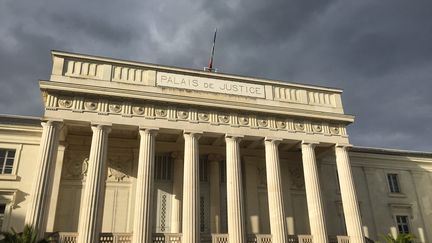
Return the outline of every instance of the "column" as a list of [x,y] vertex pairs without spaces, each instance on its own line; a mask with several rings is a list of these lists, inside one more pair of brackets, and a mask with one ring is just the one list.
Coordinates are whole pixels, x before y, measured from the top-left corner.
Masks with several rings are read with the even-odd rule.
[[49,209],[47,223],[47,227],[46,231],[49,232],[54,232],[56,231],[55,226],[55,221],[57,205],[60,186],[61,177],[63,165],[65,151],[67,146],[67,144],[63,142],[60,142],[58,147],[58,151],[55,166],[54,164],[53,174],[53,178],[51,196],[49,204]]
[[184,156],[183,153],[175,152],[171,154],[174,160],[173,163],[173,172],[174,170],[173,179],[173,195],[174,195],[172,203],[171,220],[171,233],[181,233],[181,226],[182,222],[181,219],[182,207],[183,173],[183,160]]
[[303,167],[304,171],[305,185],[307,202],[309,218],[311,234],[314,242],[327,243],[328,241],[324,214],[323,203],[320,189],[319,178],[316,161],[314,149],[316,143],[307,142],[303,141],[301,146],[302,150]]
[[229,243],[244,243],[246,239],[246,232],[244,220],[243,195],[242,187],[240,151],[239,144],[242,136],[235,136],[227,134],[225,138],[226,144],[226,165],[227,173],[226,171],[227,179],[227,201],[228,225]]
[[220,165],[221,157],[217,154],[209,154],[210,177],[210,219],[211,233],[220,233],[221,210],[220,207],[221,196],[220,185]]
[[105,183],[107,171],[106,165],[108,141],[108,135],[111,130],[111,125],[96,124],[92,124],[91,128],[93,133],[92,137],[91,146],[88,164],[88,168],[84,188],[83,198],[81,202],[81,207],[78,231],[79,234],[77,243],[99,242],[99,235],[101,231],[103,209],[105,190]]
[[199,178],[199,146],[198,141],[201,135],[200,133],[184,131],[185,146],[184,151],[184,166],[183,189],[183,200],[182,223],[182,243],[200,243],[199,212],[199,200],[200,192],[199,188],[200,183]]
[[56,160],[59,141],[59,136],[62,125],[61,121],[48,120],[41,123],[43,129],[41,139],[39,151],[35,172],[35,177],[31,194],[31,199],[26,217],[25,223],[33,226],[37,231],[39,239],[43,237],[46,230],[48,210],[52,184],[53,170],[53,166]]
[[347,233],[350,238],[350,243],[365,243],[365,239],[363,235],[361,220],[355,186],[353,178],[351,169],[350,162],[347,150],[347,145],[341,145],[337,144],[335,148],[336,154],[336,161],[340,187],[341,191],[341,195],[345,219],[347,231]]
[[150,128],[140,128],[139,131],[140,139],[140,143],[138,163],[138,169],[136,185],[134,222],[133,227],[133,243],[151,242],[152,236],[152,214],[153,204],[152,206],[153,198],[154,171],[155,161],[155,139],[158,129]]
[[268,197],[269,207],[270,225],[272,237],[272,242],[278,242],[283,243],[287,242],[287,236],[285,216],[283,199],[283,195],[281,179],[280,166],[278,147],[280,140],[274,139],[266,138],[264,142],[265,144],[266,168]]

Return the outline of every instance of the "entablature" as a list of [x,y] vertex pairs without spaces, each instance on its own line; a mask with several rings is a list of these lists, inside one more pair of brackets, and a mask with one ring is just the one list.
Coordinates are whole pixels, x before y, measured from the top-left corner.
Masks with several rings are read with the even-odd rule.
[[261,137],[276,137],[284,139],[301,140],[311,140],[329,143],[348,143],[348,136],[346,130],[346,123],[305,117],[299,117],[276,114],[271,115],[261,112],[254,112],[247,110],[222,109],[215,107],[158,102],[153,100],[122,99],[109,96],[88,96],[84,94],[70,93],[58,93],[48,90],[44,93],[45,103],[45,118],[61,118],[66,121],[99,122],[109,122],[113,124],[120,124],[134,126],[157,126],[161,128],[182,130],[189,129],[200,131],[224,134],[229,133]]

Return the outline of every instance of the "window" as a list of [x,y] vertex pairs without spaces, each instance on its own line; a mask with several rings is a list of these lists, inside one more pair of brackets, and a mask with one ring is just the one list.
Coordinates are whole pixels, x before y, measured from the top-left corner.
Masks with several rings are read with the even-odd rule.
[[169,181],[172,179],[172,157],[168,154],[157,154],[155,158],[155,178],[156,180]]
[[398,180],[398,175],[396,174],[389,174],[387,175],[389,186],[390,192],[393,193],[401,193],[401,192]]
[[207,156],[205,156],[200,158],[200,163],[199,167],[200,171],[200,182],[208,182],[208,161]]
[[401,234],[405,234],[410,233],[409,228],[408,216],[404,216],[398,215],[396,217],[396,221],[399,233]]
[[15,150],[13,149],[0,149],[0,174],[12,174],[13,170],[14,161],[15,157]]
[[5,217],[6,205],[7,204],[0,204],[0,230],[2,229]]

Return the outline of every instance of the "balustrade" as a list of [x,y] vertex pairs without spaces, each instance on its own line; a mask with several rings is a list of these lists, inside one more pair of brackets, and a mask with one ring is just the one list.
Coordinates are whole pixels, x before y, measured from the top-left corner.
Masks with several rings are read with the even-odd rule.
[[[131,233],[100,233],[100,243],[131,243],[133,234]],[[152,233],[152,243],[182,243],[182,233]],[[50,242],[55,243],[77,243],[78,233],[74,232],[59,232],[53,236]],[[200,243],[229,243],[228,234],[202,234]],[[247,236],[247,243],[272,243],[272,236],[269,234],[251,234]],[[311,235],[288,235],[288,243],[314,243]],[[347,236],[332,236],[328,238],[330,243],[350,243],[350,238]]]

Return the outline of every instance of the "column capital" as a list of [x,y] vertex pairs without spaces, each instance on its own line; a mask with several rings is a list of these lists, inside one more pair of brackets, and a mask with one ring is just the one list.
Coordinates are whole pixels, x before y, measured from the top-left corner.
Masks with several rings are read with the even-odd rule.
[[93,132],[97,130],[103,130],[108,133],[111,132],[112,124],[112,123],[95,122],[93,123],[92,121],[91,126],[91,128]]
[[140,135],[145,134],[157,135],[159,130],[159,128],[147,127],[141,126],[140,125],[139,130]]
[[232,140],[237,142],[242,141],[240,140],[244,137],[243,135],[235,134],[225,134],[225,141],[230,140]]
[[203,133],[202,131],[194,130],[184,130],[183,132],[183,136],[188,135],[195,137],[199,139],[202,135]]
[[264,139],[264,143],[266,143],[266,142],[275,144],[277,146],[281,143],[283,139],[274,137],[265,137]]
[[336,143],[335,146],[335,148],[342,148],[348,150],[354,146],[352,144],[344,143]]
[[60,128],[62,127],[64,123],[63,119],[47,119],[43,118],[42,120],[41,118],[41,123],[42,127],[49,126],[57,126],[55,127]]
[[305,146],[310,147],[314,148],[313,149],[320,143],[316,141],[306,140],[302,140],[301,143],[301,147]]

